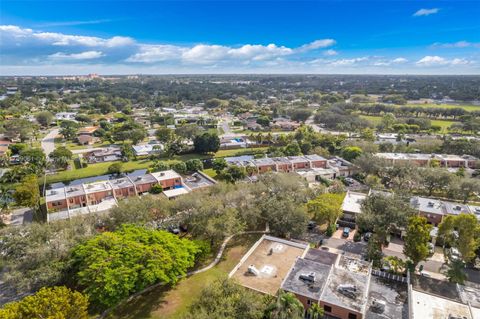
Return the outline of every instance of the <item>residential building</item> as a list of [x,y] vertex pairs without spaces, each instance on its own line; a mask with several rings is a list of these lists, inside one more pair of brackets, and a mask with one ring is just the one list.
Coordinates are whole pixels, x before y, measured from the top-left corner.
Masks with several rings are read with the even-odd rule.
[[411,279],[408,287],[409,307],[409,319],[428,319],[447,318],[452,319],[456,318],[467,319],[476,319],[480,318],[480,285],[467,282],[466,285],[461,285],[423,276],[411,275]]
[[342,203],[342,209],[343,215],[341,216],[341,220],[351,223],[355,223],[357,217],[362,211],[361,205],[363,201],[367,198],[367,194],[357,192],[347,191],[344,199]]
[[74,121],[76,122],[75,118],[77,113],[75,112],[59,112],[55,114],[55,119],[58,120],[62,121],[63,120]]
[[99,163],[113,161],[117,161],[122,159],[122,153],[120,149],[111,147],[106,147],[108,148],[103,148],[89,152],[83,154],[83,156],[87,161],[89,163]]
[[357,168],[350,162],[340,157],[333,157],[329,159],[328,158],[327,166],[336,170],[337,170],[337,177],[340,176],[347,177],[353,175],[357,170]]
[[[168,170],[130,178],[129,176],[123,177],[117,179],[100,181],[51,189],[45,191],[45,198],[48,215],[48,220],[55,220],[68,218],[76,214],[107,210],[116,205],[118,200],[150,192],[154,185],[161,185],[167,198],[172,198],[195,190],[214,185],[216,181],[200,172],[195,173],[187,177],[185,183],[180,175],[172,170]],[[83,209],[77,213],[73,210]]]
[[165,148],[162,144],[143,144],[141,145],[133,145],[132,147],[134,152],[136,156],[144,156],[159,153]]
[[475,169],[477,166],[478,159],[470,155],[466,155],[458,156],[460,155],[438,154],[431,154],[409,153],[377,153],[376,156],[384,159],[391,163],[392,165],[398,163],[412,163],[424,167],[431,166],[432,162],[436,162],[440,167],[453,168],[459,168],[461,167]]
[[469,214],[475,214],[478,218],[480,214],[475,206],[471,206],[460,203],[441,200],[417,196],[410,199],[410,203],[413,208],[418,211],[418,214],[426,218],[428,222],[436,227],[440,224],[444,216],[449,215],[458,215],[462,213]]

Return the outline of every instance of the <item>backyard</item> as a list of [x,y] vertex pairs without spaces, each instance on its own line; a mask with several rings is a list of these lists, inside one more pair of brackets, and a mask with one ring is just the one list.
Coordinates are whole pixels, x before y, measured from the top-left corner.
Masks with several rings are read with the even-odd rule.
[[[447,120],[431,120],[431,125],[437,125],[441,127],[441,131],[444,132],[446,132],[451,125],[457,122],[453,121]],[[382,119],[382,117],[380,116],[373,116],[361,115],[359,116],[370,121],[374,124],[376,125],[380,123]]]
[[[207,286],[215,280],[226,276],[234,267],[248,250],[261,236],[260,234],[246,234],[233,238],[227,246],[221,261],[216,266],[209,270],[192,276],[182,280],[175,287],[159,287],[141,296],[126,304],[119,307],[106,318],[111,319],[118,319],[122,318],[133,319],[174,319],[181,318],[188,310],[193,301],[197,299],[203,288]],[[217,255],[215,251],[212,255]]]

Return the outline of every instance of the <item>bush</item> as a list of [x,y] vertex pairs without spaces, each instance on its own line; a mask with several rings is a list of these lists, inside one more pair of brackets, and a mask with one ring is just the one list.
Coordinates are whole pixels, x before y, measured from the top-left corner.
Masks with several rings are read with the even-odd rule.
[[353,238],[354,242],[359,242],[361,240],[361,236],[360,232],[357,231],[357,233],[356,231]]
[[331,224],[327,227],[326,234],[329,237],[331,237],[336,230],[336,224]]
[[198,251],[196,255],[196,259],[199,261],[203,261],[208,258],[211,254],[211,246],[209,241],[201,240],[193,240],[194,243],[197,247],[199,251]]
[[187,172],[187,167],[185,163],[180,161],[171,165],[170,168],[174,170],[179,173],[183,174]]
[[153,194],[159,194],[163,192],[163,188],[160,184],[157,184],[153,185],[150,191]]
[[122,172],[122,168],[123,164],[121,163],[114,163],[110,165],[107,170],[109,174],[120,174]]

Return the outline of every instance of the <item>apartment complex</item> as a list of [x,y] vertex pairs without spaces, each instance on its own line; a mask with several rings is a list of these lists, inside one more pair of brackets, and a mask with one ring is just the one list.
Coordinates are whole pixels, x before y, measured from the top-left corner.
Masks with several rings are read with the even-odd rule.
[[205,175],[199,172],[193,174],[184,181],[181,175],[172,170],[166,170],[168,171],[156,172],[134,177],[127,176],[115,179],[85,183],[46,190],[45,192],[46,206],[49,213],[50,220],[67,218],[79,214],[85,214],[94,211],[102,211],[110,208],[117,204],[118,200],[147,193],[150,192],[154,185],[161,185],[165,196],[171,198],[190,192],[196,189],[213,185],[216,181]]
[[460,155],[438,154],[431,154],[409,153],[377,153],[376,156],[386,160],[393,165],[393,164],[404,163],[411,163],[420,166],[424,167],[431,166],[433,162],[437,162],[440,167],[453,168],[460,168],[460,167],[473,169],[477,168],[478,159],[475,157],[470,155],[466,155],[458,156]]
[[318,304],[324,309],[326,318],[352,319],[375,318],[406,318],[407,288],[405,281],[385,283],[372,275],[370,263],[351,257],[309,247],[309,245],[264,235],[247,253],[229,275],[241,285],[261,293],[273,295],[280,289],[294,294],[303,305],[305,310],[305,317],[309,318],[308,309],[314,304]]
[[419,196],[411,198],[410,203],[412,207],[417,211],[419,215],[425,217],[429,223],[435,226],[439,225],[445,215],[458,215],[462,213],[469,214],[474,214],[480,221],[480,207],[478,206],[459,203],[423,197],[417,197]]
[[334,179],[341,176],[349,176],[355,172],[355,166],[351,163],[339,157],[334,157],[328,160],[318,155],[312,155],[295,156],[279,157],[275,157],[269,158],[267,157],[256,159],[252,156],[246,155],[247,156],[227,157],[225,159],[228,164],[240,166],[245,168],[250,167],[254,168],[254,175],[269,172],[281,172],[285,173],[294,172],[301,176],[311,183],[317,182],[322,179]]

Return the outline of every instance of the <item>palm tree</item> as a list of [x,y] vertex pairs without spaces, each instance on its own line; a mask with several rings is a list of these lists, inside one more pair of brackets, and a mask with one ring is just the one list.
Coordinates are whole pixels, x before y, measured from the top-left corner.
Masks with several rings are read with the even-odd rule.
[[319,304],[315,304],[317,303],[314,304],[313,303],[307,311],[311,319],[319,319],[323,317],[324,313],[324,309],[319,306]]
[[296,297],[294,294],[288,292],[280,291],[277,298],[276,302],[270,305],[267,309],[268,317],[271,319],[302,319],[304,316],[304,308],[302,304]]

